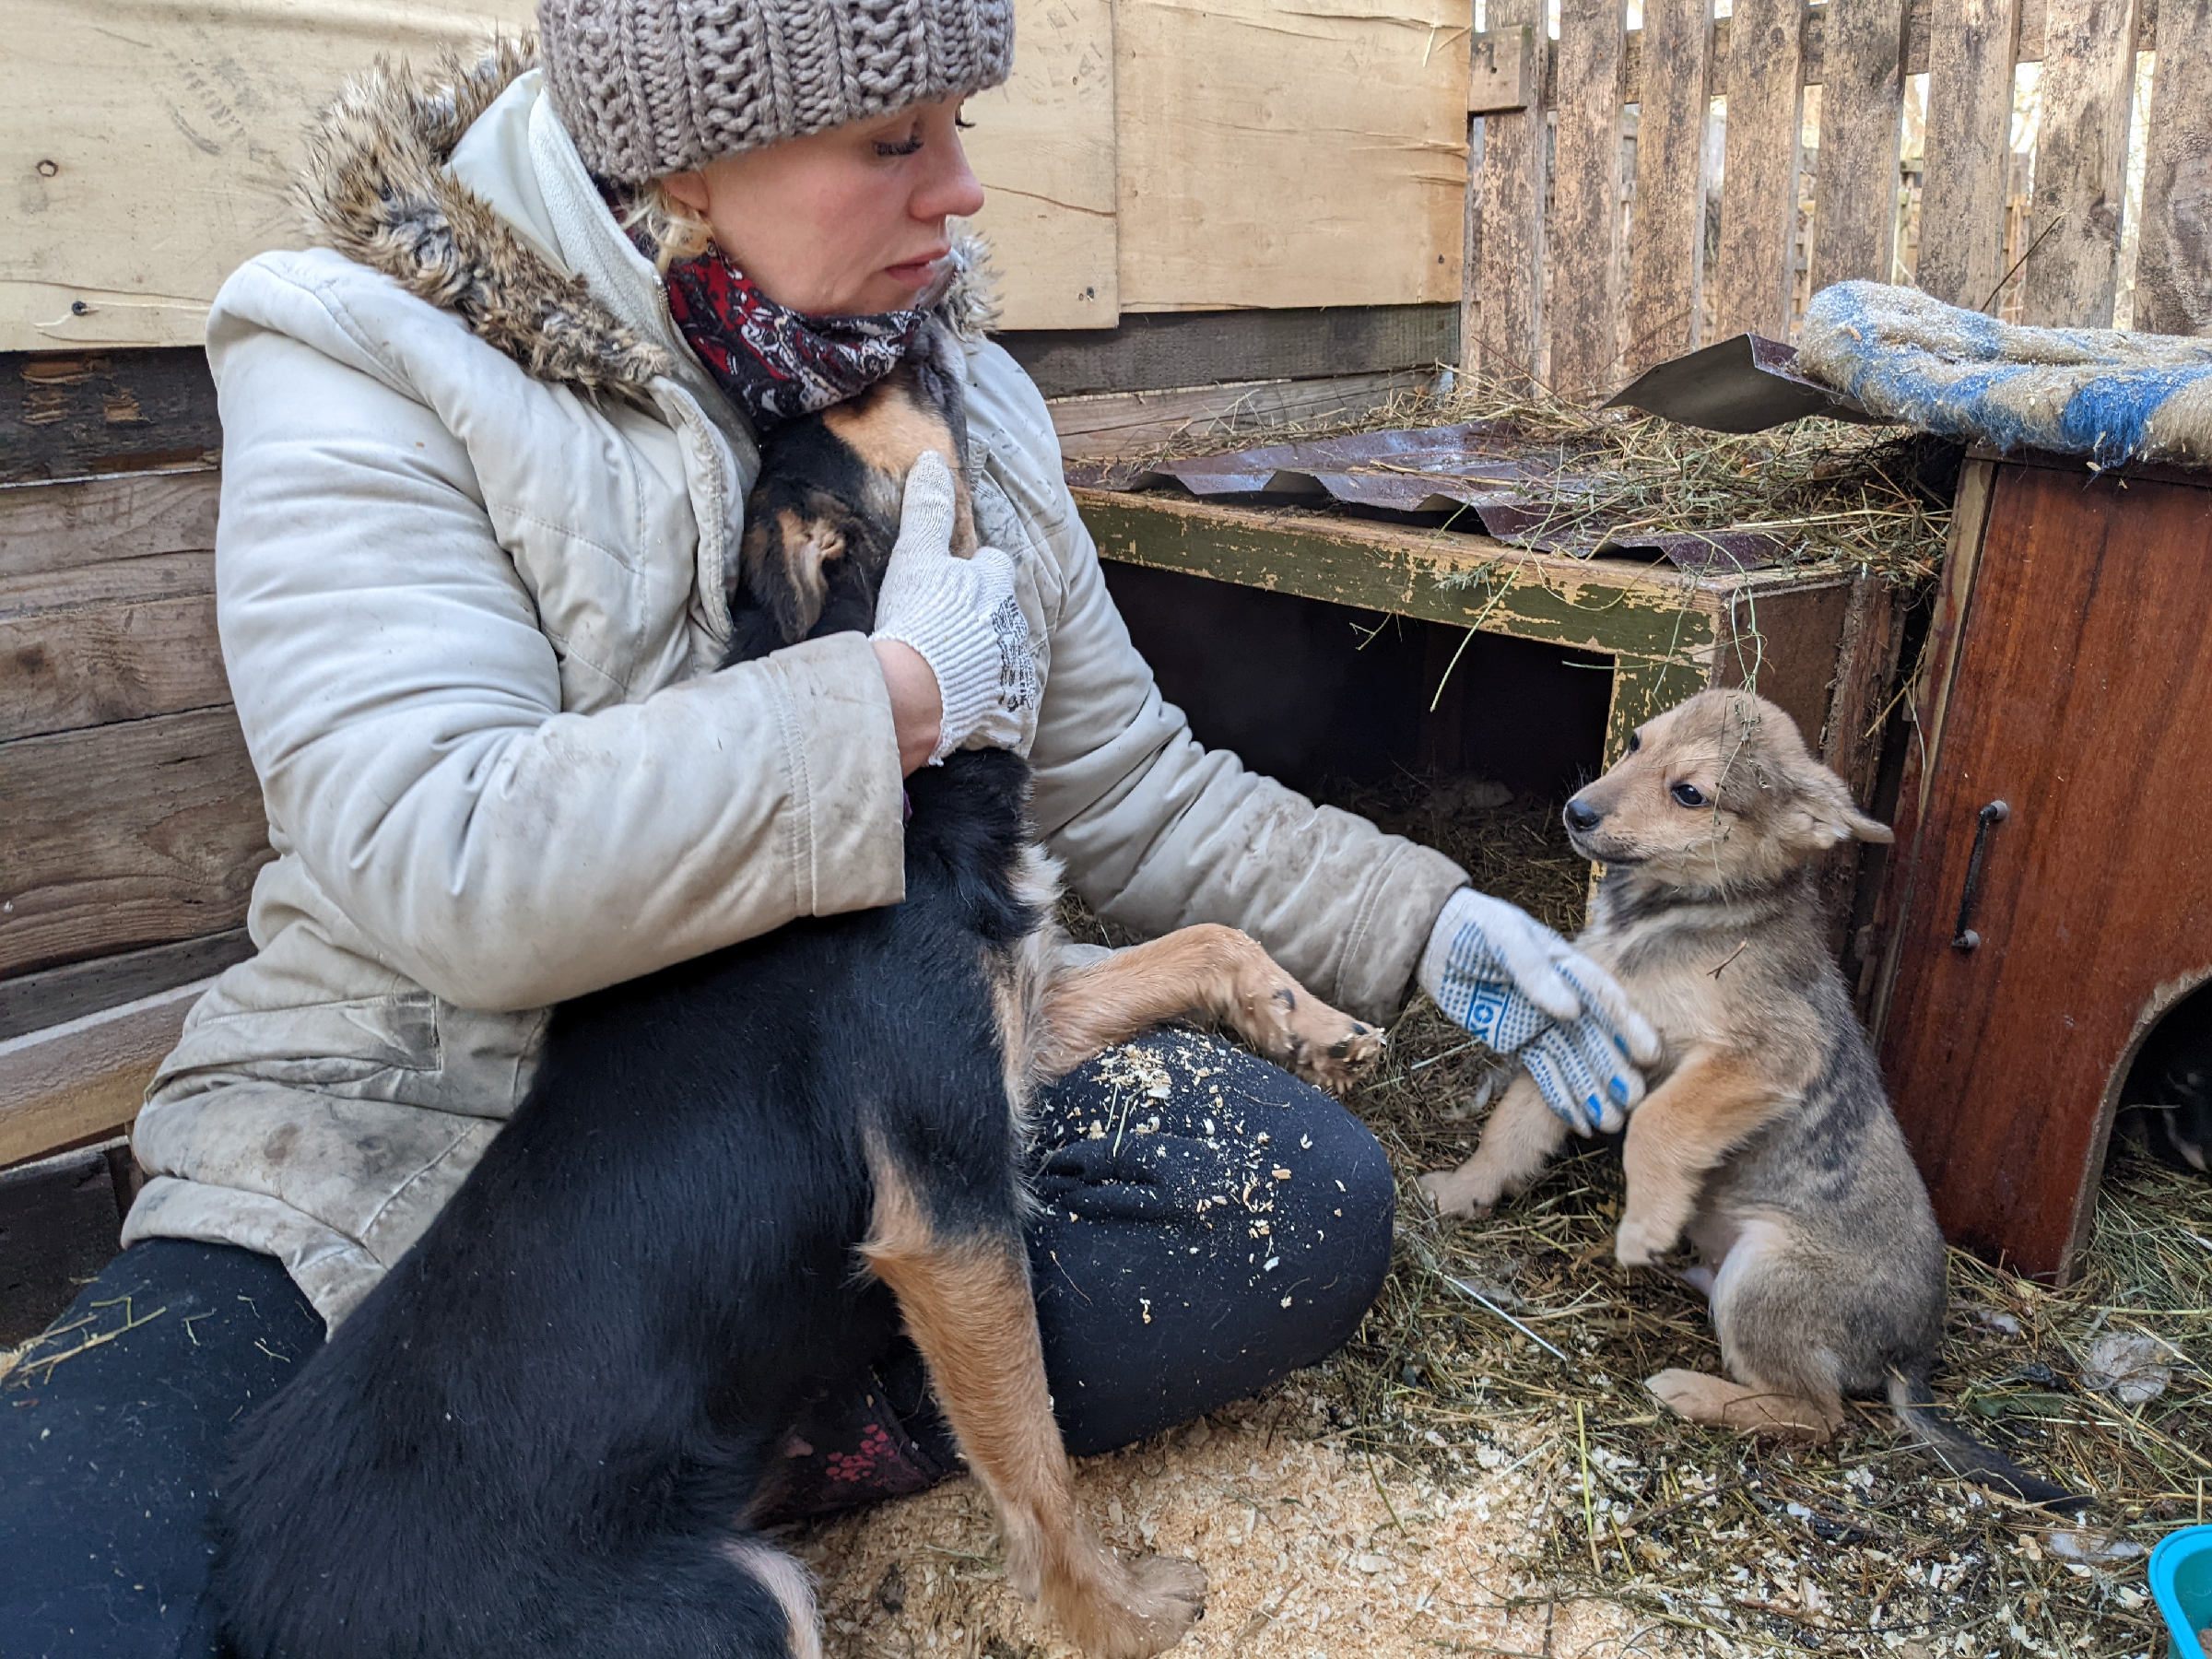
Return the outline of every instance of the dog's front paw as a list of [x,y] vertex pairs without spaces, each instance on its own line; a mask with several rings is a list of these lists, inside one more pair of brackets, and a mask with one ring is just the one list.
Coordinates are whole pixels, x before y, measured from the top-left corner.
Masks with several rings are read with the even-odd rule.
[[1101,1659],[1148,1659],[1179,1642],[1206,1612],[1206,1574],[1196,1562],[1180,1558],[1150,1556],[1118,1564],[1112,1583],[1101,1585],[1090,1606],[1062,1620],[1067,1634],[1085,1653]]
[[1441,1216],[1476,1218],[1487,1216],[1504,1194],[1501,1183],[1475,1171],[1472,1161],[1454,1171],[1428,1172],[1417,1178],[1417,1187],[1430,1199]]
[[1668,1221],[1631,1209],[1623,1218],[1617,1232],[1616,1250],[1617,1260],[1623,1267],[1651,1265],[1668,1253],[1678,1241],[1681,1231],[1680,1220]]
[[1261,1046],[1269,1058],[1334,1095],[1343,1095],[1382,1052],[1382,1032],[1337,1010],[1311,994],[1286,983],[1273,988],[1265,998],[1259,1023],[1267,1034]]

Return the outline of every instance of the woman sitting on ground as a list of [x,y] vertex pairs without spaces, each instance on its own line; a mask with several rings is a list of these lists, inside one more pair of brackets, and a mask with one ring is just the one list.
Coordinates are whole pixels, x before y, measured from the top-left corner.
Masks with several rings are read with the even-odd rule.
[[[725,591],[762,434],[888,373],[928,305],[968,306],[947,225],[982,204],[957,135],[962,100],[1009,73],[1011,0],[744,0],[732,10],[655,0],[545,0],[536,52],[512,46],[436,81],[382,69],[350,88],[316,134],[303,188],[317,249],[256,257],[224,285],[207,327],[226,437],[217,575],[223,650],[276,851],[252,898],[253,959],[227,971],[196,1007],[134,1132],[147,1182],[127,1218],[124,1251],[65,1320],[163,1310],[29,1385],[19,1371],[0,1414],[0,1625],[25,1652],[126,1656],[202,1651],[203,1518],[227,1428],[272,1392],[422,1231],[524,1096],[550,1005],[812,916],[901,899],[903,776],[972,741],[1012,744],[1035,768],[1034,818],[1077,892],[1107,919],[1144,935],[1202,920],[1243,927],[1321,997],[1386,1021],[1418,981],[1492,1047],[1521,1053],[1577,1126],[1614,1124],[1641,1090],[1612,983],[1519,910],[1473,893],[1450,860],[1301,797],[1196,742],[1132,645],[1067,490],[1047,407],[1004,349],[975,340],[967,385],[976,523],[1011,565],[1011,594],[963,583],[858,633],[819,639],[724,670]],[[1345,1342],[1380,1288],[1391,1252],[1393,1178],[1373,1136],[1332,1100],[1220,1041],[1169,1032],[1078,1070],[1040,1102],[1032,1280],[1057,1411],[1072,1453],[1121,1446],[1259,1388]],[[900,1347],[802,1424],[786,1513],[818,1512],[924,1487],[949,1473],[949,1443],[912,1348]],[[1265,1252],[1199,1205],[1288,1166]],[[1093,1135],[1134,1064],[1171,1078],[1135,1135]]]

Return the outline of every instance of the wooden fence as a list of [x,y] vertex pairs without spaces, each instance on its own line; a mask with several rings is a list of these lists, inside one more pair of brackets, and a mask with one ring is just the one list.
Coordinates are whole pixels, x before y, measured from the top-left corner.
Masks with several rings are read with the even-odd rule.
[[[2017,316],[2032,324],[2111,326],[2118,290],[2131,131],[2139,133],[2144,161],[2132,325],[2159,333],[2212,333],[2212,0],[1488,0],[1474,48],[1464,336],[1468,362],[1584,396],[1694,347],[1746,331],[1786,338],[1795,296],[1852,277],[1890,280],[1903,209],[1917,209],[1912,279],[1936,297],[1980,310],[2018,281]],[[2006,235],[2017,68],[2042,65],[2029,221]],[[1924,76],[1924,159],[1900,154],[1912,76]],[[2154,53],[2147,108],[2135,109],[2139,52]]]

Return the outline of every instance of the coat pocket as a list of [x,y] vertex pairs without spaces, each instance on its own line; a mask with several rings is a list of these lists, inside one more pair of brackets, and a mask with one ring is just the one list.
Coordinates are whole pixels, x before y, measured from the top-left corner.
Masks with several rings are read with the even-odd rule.
[[402,1075],[412,1084],[444,1068],[438,999],[427,990],[278,1008],[241,1010],[194,1020],[162,1070],[160,1088],[189,1073],[218,1072],[335,1093],[374,1098],[392,1095]]

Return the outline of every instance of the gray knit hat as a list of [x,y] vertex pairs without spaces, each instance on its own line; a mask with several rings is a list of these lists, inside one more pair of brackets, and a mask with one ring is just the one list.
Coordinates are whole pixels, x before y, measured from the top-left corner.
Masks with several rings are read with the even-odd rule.
[[588,168],[601,177],[631,184],[698,168],[716,158],[999,84],[1010,72],[1014,32],[1012,0],[539,0],[540,50],[554,106]]

